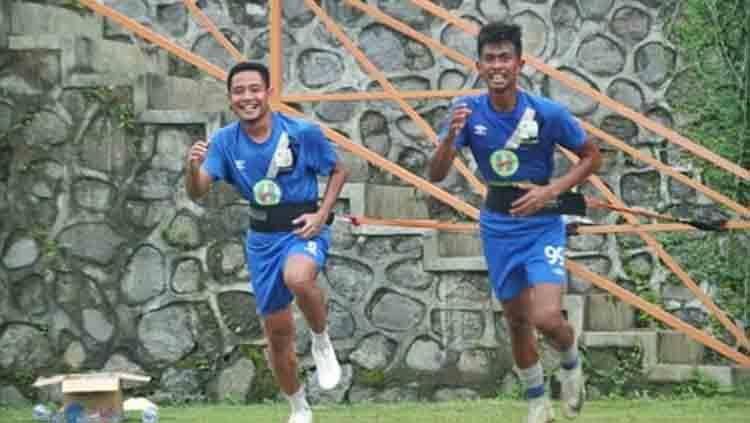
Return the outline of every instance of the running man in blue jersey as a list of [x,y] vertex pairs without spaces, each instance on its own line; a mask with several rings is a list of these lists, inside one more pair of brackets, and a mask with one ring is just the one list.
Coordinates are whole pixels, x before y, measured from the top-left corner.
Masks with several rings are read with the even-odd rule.
[[[428,175],[433,182],[445,179],[458,150],[466,146],[470,149],[489,188],[480,216],[480,232],[490,280],[496,296],[502,303],[511,336],[513,356],[527,389],[529,401],[528,423],[551,422],[554,413],[544,391],[543,371],[540,364],[534,329],[540,331],[561,354],[562,412],[569,419],[577,416],[584,399],[584,384],[574,331],[561,312],[563,286],[566,281],[565,261],[565,230],[559,206],[555,206],[560,194],[581,183],[600,167],[600,153],[595,144],[587,138],[577,120],[560,104],[518,89],[518,80],[523,64],[520,26],[501,23],[484,25],[478,36],[478,73],[488,86],[485,94],[460,98],[455,101],[448,124],[440,136],[441,142],[431,161]],[[574,152],[581,159],[560,178],[552,180],[555,145],[560,145]]]
[[[192,199],[200,198],[208,192],[215,181],[224,181],[234,186],[250,204],[250,227],[246,242],[246,255],[258,312],[262,316],[264,331],[269,343],[270,359],[276,380],[291,405],[290,423],[311,423],[312,414],[306,399],[304,387],[298,380],[291,303],[294,297],[311,330],[312,340],[312,354],[317,367],[320,387],[331,390],[340,380],[341,370],[326,328],[327,312],[323,294],[317,283],[318,273],[324,265],[331,238],[330,227],[332,209],[349,174],[319,127],[313,123],[271,111],[269,103],[271,91],[268,69],[263,64],[243,62],[230,69],[227,81],[229,103],[238,121],[220,129],[212,136],[210,143],[199,141],[192,146],[187,161],[186,190]],[[318,179],[319,175],[330,176],[322,202],[318,207]]]

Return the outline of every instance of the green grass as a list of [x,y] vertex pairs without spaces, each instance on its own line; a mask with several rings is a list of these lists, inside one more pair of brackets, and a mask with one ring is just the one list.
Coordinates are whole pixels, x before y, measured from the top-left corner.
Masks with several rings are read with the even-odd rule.
[[[483,400],[460,402],[377,404],[359,404],[351,406],[320,406],[314,408],[316,423],[349,423],[353,422],[378,423],[394,422],[399,423],[487,422],[520,423],[524,422],[526,406],[524,402],[516,401]],[[575,422],[588,423],[600,422],[611,423],[681,422],[708,423],[738,423],[750,421],[750,400],[737,397],[678,401],[670,400],[603,400],[587,403],[583,413]],[[165,407],[160,410],[160,422],[201,423],[257,422],[268,423],[286,423],[288,408],[284,402],[263,405],[234,406],[230,405],[207,405],[184,407]],[[0,409],[0,423],[31,422],[31,407],[23,409]],[[128,415],[127,422],[140,422],[139,414]],[[557,422],[566,420],[559,416]]]

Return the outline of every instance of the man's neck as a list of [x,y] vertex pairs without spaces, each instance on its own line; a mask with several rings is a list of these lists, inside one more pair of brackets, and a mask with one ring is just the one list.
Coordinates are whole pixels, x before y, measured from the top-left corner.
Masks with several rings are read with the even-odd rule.
[[490,91],[489,93],[490,101],[494,109],[499,112],[503,112],[507,113],[513,111],[516,105],[517,99],[517,93],[518,91],[516,87],[514,87],[503,91],[495,92]]
[[266,142],[270,137],[272,130],[272,115],[269,111],[266,115],[254,121],[249,122],[247,121],[240,121],[241,128],[252,141],[259,144]]

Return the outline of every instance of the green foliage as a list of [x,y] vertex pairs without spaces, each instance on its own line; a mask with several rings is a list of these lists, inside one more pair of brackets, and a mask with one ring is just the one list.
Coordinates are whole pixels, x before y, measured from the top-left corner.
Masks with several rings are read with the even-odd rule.
[[614,348],[610,350],[616,360],[617,364],[610,366],[593,365],[588,354],[584,356],[583,367],[588,378],[587,383],[597,387],[603,391],[608,397],[617,398],[639,396],[644,388],[645,375],[643,369],[643,349],[639,344],[635,344],[629,348]]
[[[680,17],[672,28],[671,38],[680,49],[680,55],[688,66],[689,81],[685,84],[688,89],[682,90],[670,100],[676,111],[692,118],[687,126],[678,130],[713,151],[745,168],[750,167],[750,156],[747,151],[750,145],[750,11],[745,0],[683,0]],[[703,176],[708,185],[744,204],[750,201],[750,184],[702,160],[696,159],[695,163],[703,170]]]
[[119,128],[123,129],[129,132],[135,132],[137,128],[136,118],[133,106],[130,100],[129,93],[125,90],[109,86],[110,87],[98,87],[86,90],[83,95],[90,101],[96,101],[102,104],[103,109],[107,116],[115,121]]
[[688,381],[676,385],[674,395],[680,399],[687,399],[713,397],[721,393],[720,387],[718,382],[698,369],[693,371],[693,378]]
[[385,373],[381,370],[376,369],[372,370],[366,369],[357,369],[355,376],[355,380],[359,383],[366,386],[373,388],[380,389],[384,388],[386,384],[386,377]]
[[262,347],[246,345],[240,347],[243,354],[254,363],[256,369],[255,376],[249,395],[249,399],[254,401],[261,402],[265,400],[271,400],[275,398],[279,391],[274,378],[273,373],[266,360]]

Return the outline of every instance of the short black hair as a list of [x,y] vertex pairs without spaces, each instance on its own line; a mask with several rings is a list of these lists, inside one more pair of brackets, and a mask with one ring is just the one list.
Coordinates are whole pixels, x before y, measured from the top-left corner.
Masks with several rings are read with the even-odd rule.
[[231,92],[231,86],[233,78],[236,74],[242,72],[247,71],[251,71],[259,73],[267,89],[270,85],[270,74],[268,68],[264,64],[256,62],[240,62],[233,66],[230,70],[227,77],[227,90]]
[[519,25],[499,21],[486,24],[481,29],[478,36],[477,53],[479,58],[481,58],[482,50],[487,44],[493,44],[505,41],[509,41],[511,42],[518,57],[521,57],[522,53],[521,28]]

